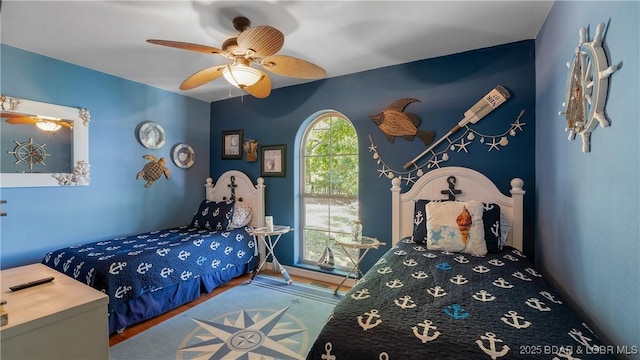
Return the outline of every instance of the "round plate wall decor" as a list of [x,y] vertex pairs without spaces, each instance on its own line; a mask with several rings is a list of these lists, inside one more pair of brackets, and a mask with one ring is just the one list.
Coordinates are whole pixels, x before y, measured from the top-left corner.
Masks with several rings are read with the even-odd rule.
[[186,144],[179,144],[174,147],[172,154],[172,160],[178,167],[186,169],[191,167],[195,161],[195,153],[192,147]]
[[140,125],[137,133],[138,139],[143,146],[149,149],[159,149],[164,145],[166,141],[166,137],[165,130],[158,124],[154,122],[149,121],[143,123]]

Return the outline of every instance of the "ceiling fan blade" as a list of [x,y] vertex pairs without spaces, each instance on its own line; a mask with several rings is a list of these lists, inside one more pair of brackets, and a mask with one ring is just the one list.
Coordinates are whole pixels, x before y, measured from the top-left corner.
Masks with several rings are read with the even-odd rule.
[[180,90],[189,90],[197,87],[214,80],[222,76],[222,69],[228,65],[221,65],[203,69],[195,73],[185,80],[180,86]]
[[0,118],[29,118],[32,116],[19,113],[15,113],[2,111],[1,113],[0,111]]
[[146,41],[153,44],[171,47],[192,51],[210,54],[224,54],[224,51],[218,48],[202,45],[185,42],[173,41],[168,40],[150,39],[146,40]]
[[31,117],[22,115],[22,116],[11,114],[10,116],[4,116],[8,114],[6,113],[2,113],[1,117],[6,118],[5,122],[9,124],[19,125],[26,124],[34,124],[38,122],[40,121],[36,118]]
[[67,128],[72,129],[72,124],[66,121],[65,121],[59,120],[61,121],[52,121],[50,122],[55,122],[57,124]]
[[269,96],[271,91],[271,80],[269,76],[264,71],[258,70],[262,73],[263,77],[255,85],[249,86],[244,89],[250,94],[257,98],[265,98]]
[[62,120],[57,120],[45,119],[35,116],[31,116],[20,114],[10,113],[6,112],[2,112],[0,115],[1,118],[6,118],[5,122],[9,124],[18,125],[34,125],[40,123],[53,123],[70,129],[74,126],[72,124],[66,121]]
[[237,42],[240,47],[246,50],[251,50],[254,52],[253,57],[264,57],[272,55],[278,52],[282,47],[284,43],[284,35],[278,30],[269,26],[257,26],[245,30],[238,35]]
[[306,79],[319,79],[326,76],[326,71],[322,68],[310,62],[294,57],[282,55],[276,55],[264,58],[260,63],[264,68],[276,74],[290,77]]

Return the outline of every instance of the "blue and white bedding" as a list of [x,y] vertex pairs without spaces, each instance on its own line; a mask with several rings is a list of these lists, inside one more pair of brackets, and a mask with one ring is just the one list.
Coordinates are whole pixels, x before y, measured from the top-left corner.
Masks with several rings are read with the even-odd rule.
[[238,267],[243,268],[257,257],[257,249],[254,238],[248,233],[246,227],[229,230],[210,230],[188,226],[149,232],[69,247],[50,252],[44,258],[42,263],[50,267],[109,295],[109,312],[111,313],[130,300],[168,287],[187,282],[216,273],[230,273],[234,276],[218,276],[227,280],[238,275]]
[[410,238],[405,238],[387,252],[344,297],[336,306],[309,353],[307,359],[513,359],[604,359],[609,357],[601,354],[602,344],[586,325],[535,269],[530,261],[514,248],[506,247],[501,251],[482,256],[427,249],[426,245],[413,242]]

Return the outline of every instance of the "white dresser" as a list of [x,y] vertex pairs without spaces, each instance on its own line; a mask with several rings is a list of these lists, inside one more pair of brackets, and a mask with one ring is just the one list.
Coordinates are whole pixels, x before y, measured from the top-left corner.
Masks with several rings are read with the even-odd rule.
[[[108,296],[84,284],[41,264],[33,264],[0,271],[0,297],[8,303],[3,307],[8,314],[8,324],[0,327],[0,356],[1,360],[18,359],[109,359],[108,308]],[[51,276],[56,277],[52,282],[13,292],[8,287],[30,281],[45,278]]]

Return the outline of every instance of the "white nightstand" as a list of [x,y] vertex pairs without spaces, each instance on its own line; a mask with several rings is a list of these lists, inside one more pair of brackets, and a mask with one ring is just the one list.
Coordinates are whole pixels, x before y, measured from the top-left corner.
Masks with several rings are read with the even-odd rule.
[[[0,297],[8,303],[3,307],[8,314],[8,324],[0,327],[0,359],[109,359],[108,308],[108,296],[88,286],[42,264],[33,264],[0,271]],[[56,278],[51,282],[13,292],[8,287],[51,276]]]

